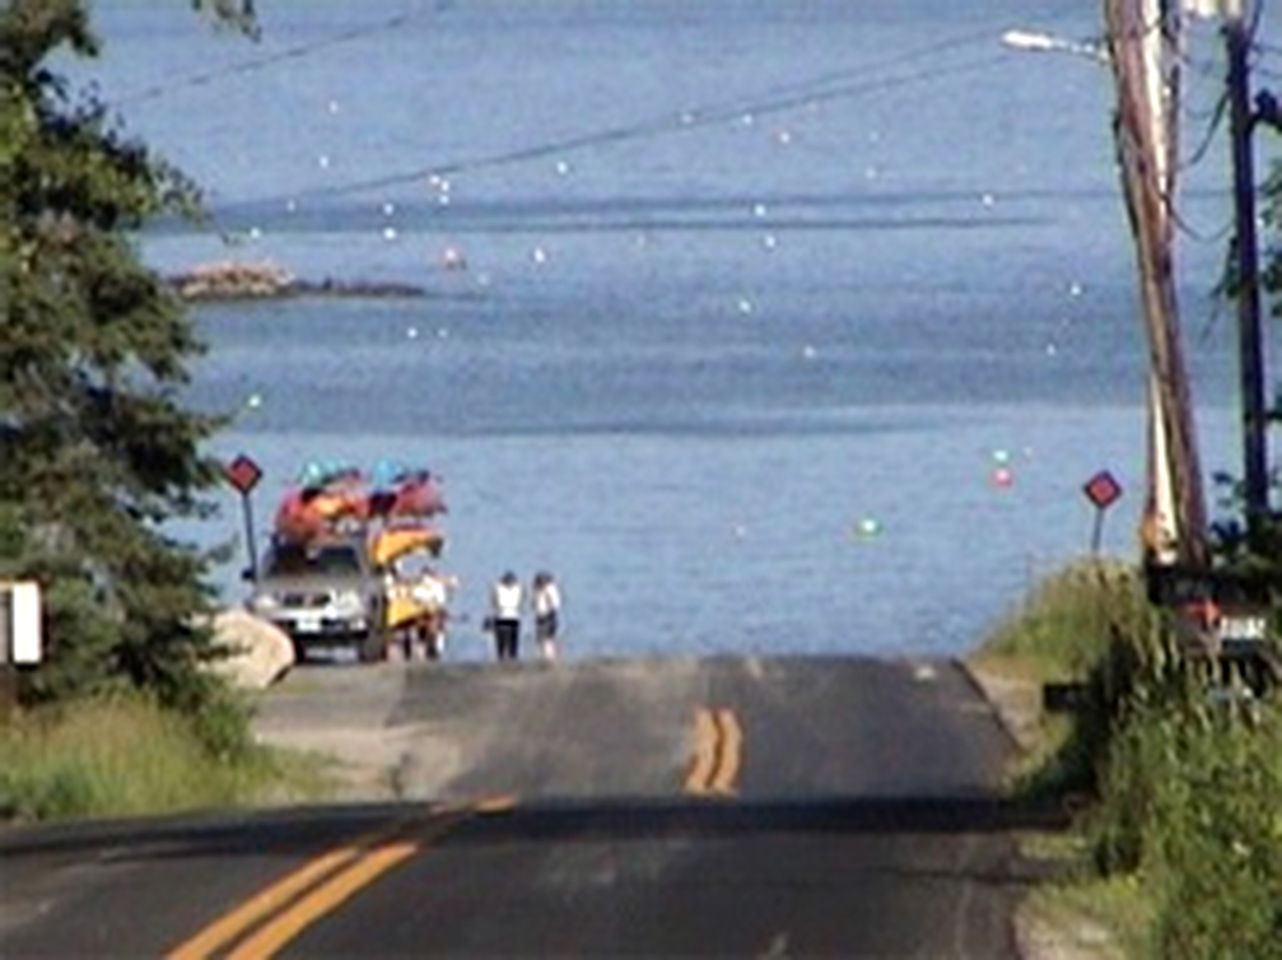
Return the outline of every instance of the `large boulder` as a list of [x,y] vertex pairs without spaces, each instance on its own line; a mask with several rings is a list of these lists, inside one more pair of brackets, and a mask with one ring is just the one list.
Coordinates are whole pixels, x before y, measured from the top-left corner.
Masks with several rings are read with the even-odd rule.
[[265,689],[284,675],[295,662],[294,648],[289,636],[274,624],[255,616],[240,607],[221,611],[213,620],[214,645],[225,654],[212,662],[212,669],[236,687],[253,690]]

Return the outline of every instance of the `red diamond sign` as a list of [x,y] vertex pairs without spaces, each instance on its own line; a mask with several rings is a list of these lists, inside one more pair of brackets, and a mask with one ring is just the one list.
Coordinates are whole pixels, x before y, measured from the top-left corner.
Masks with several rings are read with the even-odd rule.
[[241,494],[246,495],[257,485],[262,476],[262,471],[258,464],[249,456],[241,454],[225,467],[225,474],[228,480]]
[[1122,495],[1122,487],[1109,471],[1102,470],[1097,473],[1084,485],[1083,490],[1086,496],[1098,510],[1105,510],[1118,500]]

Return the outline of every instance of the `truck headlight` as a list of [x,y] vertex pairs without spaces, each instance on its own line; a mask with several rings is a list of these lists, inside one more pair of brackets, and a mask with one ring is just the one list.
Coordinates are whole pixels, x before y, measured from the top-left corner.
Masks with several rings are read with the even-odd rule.
[[334,593],[332,599],[334,609],[341,614],[352,615],[362,613],[364,609],[363,598],[357,590],[341,590]]
[[279,608],[280,604],[279,600],[272,594],[260,594],[253,597],[250,602],[251,609],[255,612],[268,612]]

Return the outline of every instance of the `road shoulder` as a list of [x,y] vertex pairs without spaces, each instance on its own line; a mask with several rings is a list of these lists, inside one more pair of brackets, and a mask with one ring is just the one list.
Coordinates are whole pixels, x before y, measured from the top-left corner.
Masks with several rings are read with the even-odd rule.
[[[1085,912],[1058,885],[1063,881],[1049,880],[1036,886],[1020,900],[1013,916],[1017,949],[1023,960],[1120,960],[1124,953],[1112,932]],[[972,658],[958,660],[959,667],[989,703],[1000,724],[1017,748],[1011,767],[1010,780],[1034,757],[1046,750],[1046,734],[1040,682],[1015,670],[1004,669],[999,662]],[[1028,843],[1023,843],[1022,855],[1029,856]],[[1062,867],[1065,861],[1057,858]]]

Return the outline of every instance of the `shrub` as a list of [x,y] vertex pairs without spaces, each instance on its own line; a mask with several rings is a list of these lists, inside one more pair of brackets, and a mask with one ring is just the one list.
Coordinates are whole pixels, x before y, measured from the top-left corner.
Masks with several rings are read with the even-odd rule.
[[1275,709],[1264,708],[1251,719],[1223,708],[1193,701],[1155,706],[1137,713],[1114,742],[1095,817],[1099,864],[1107,870],[1140,869],[1157,899],[1155,942],[1163,957],[1282,957],[1282,767],[1282,723]]

